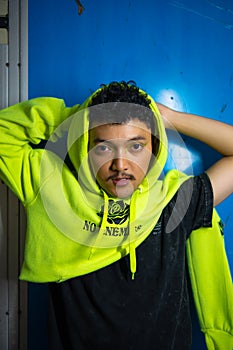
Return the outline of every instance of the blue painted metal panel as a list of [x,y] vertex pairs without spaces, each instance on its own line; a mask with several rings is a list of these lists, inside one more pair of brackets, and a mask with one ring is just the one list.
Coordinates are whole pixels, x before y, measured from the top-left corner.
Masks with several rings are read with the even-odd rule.
[[[64,98],[68,105],[81,102],[102,83],[107,83],[113,80],[134,80],[157,100],[177,109],[200,114],[233,124],[233,106],[232,97],[233,89],[233,4],[231,0],[198,0],[194,1],[184,0],[143,0],[124,0],[114,1],[104,0],[82,1],[86,11],[79,17],[77,13],[77,6],[74,0],[45,0],[37,1],[29,0],[29,97],[42,96],[54,96]],[[208,167],[218,156],[214,152],[192,140],[187,139],[194,168],[186,170],[196,173]],[[221,216],[225,225],[225,236],[227,252],[233,272],[233,240],[232,235],[233,219],[232,212],[233,196],[218,207]],[[197,325],[194,321],[194,340],[193,349],[205,349],[203,340],[197,329]],[[39,340],[31,337],[31,349],[40,348]]]

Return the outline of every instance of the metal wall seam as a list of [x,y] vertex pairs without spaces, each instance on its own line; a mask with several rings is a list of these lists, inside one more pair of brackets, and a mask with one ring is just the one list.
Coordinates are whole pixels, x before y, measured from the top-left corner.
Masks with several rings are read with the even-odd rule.
[[[9,316],[8,318],[9,313],[8,306],[8,280],[7,276],[8,272],[7,259],[7,210],[6,206],[7,200],[7,187],[0,180],[0,349],[4,350],[8,348],[8,322]],[[1,73],[1,67],[0,70]]]
[[[8,258],[7,227],[7,204],[8,190],[6,186],[0,180],[0,349],[8,349],[9,318],[9,310],[8,306],[9,302],[8,291],[9,291],[8,278]],[[0,43],[0,109],[4,108],[8,106],[8,45],[5,41]],[[7,9],[5,8],[6,3],[2,10],[1,15],[6,15]]]
[[[18,242],[18,201],[9,189],[7,206],[8,212],[8,269],[9,291],[8,289],[9,297],[9,331],[8,350],[13,350],[18,349],[19,337],[19,316],[18,318],[19,304],[18,302],[19,298],[18,271],[19,270],[18,263],[18,253],[19,249]],[[19,4],[18,0],[9,0],[9,27],[8,36],[9,52],[8,99],[8,105],[12,105],[19,102]]]
[[[19,24],[20,28],[19,33],[20,37],[19,38],[20,42],[19,49],[19,100],[23,101],[28,99],[28,0],[20,0],[20,5],[19,9],[20,13],[19,18],[20,22]],[[28,347],[27,335],[28,331],[27,323],[28,317],[28,283],[21,281],[19,284],[19,307],[20,311],[19,318],[20,316],[19,329],[19,346],[20,350],[26,350]],[[22,266],[24,253],[24,246],[26,230],[26,217],[24,209],[20,203],[19,208],[19,268]]]
[[0,80],[1,87],[0,92],[0,109],[7,107],[8,103],[8,45],[4,44],[0,44]]
[[19,34],[20,32],[19,61],[20,66],[19,73],[20,82],[19,97],[20,101],[23,101],[28,99],[28,0],[21,0],[20,3],[20,17],[19,15],[20,23],[20,29]]

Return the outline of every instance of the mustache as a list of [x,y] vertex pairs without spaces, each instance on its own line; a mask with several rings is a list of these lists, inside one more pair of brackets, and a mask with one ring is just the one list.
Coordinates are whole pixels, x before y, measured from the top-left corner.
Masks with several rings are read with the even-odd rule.
[[108,177],[107,180],[107,181],[110,180],[114,180],[120,178],[126,178],[130,180],[135,180],[135,177],[131,174],[126,173],[122,172],[124,173],[119,172],[119,173],[114,174]]

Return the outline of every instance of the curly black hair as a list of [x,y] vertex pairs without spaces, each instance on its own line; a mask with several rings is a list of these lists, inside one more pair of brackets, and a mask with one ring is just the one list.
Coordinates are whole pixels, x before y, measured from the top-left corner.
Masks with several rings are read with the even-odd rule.
[[[119,82],[114,81],[107,85],[101,85],[101,87],[93,96],[88,107],[97,106],[91,110],[91,107],[89,116],[91,126],[93,121],[94,122],[119,124],[126,123],[132,119],[138,119],[144,122],[153,133],[155,129],[155,122],[154,115],[150,107],[151,100],[149,99],[147,94],[139,90],[134,81],[127,82],[123,81]],[[111,103],[107,105],[106,103]]]
[[94,94],[90,105],[95,105],[103,103],[112,102],[123,102],[139,104],[149,108],[151,102],[147,94],[140,91],[135,82],[131,80],[127,82],[123,81],[119,82],[114,81],[107,85],[103,84],[101,86],[103,87]]

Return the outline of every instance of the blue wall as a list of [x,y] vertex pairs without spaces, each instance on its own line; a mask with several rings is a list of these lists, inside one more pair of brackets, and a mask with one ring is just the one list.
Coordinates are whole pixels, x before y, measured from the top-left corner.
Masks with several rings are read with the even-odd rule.
[[[29,0],[29,97],[44,96],[54,96],[64,98],[68,105],[81,102],[102,83],[107,83],[113,80],[134,80],[157,100],[180,110],[200,114],[233,124],[232,118],[233,114],[233,4],[231,0],[198,0],[194,1],[184,0],[175,1],[157,0],[121,0],[117,1],[103,0],[82,1],[86,11],[81,16],[77,15],[77,6],[74,0],[43,0],[37,1]],[[29,295],[30,324],[29,349],[46,348],[46,313],[40,315],[40,327],[38,332],[35,314],[42,310],[41,304],[46,305],[47,299],[46,290],[38,286],[40,296],[37,309],[34,302],[37,286],[31,286]],[[231,231],[233,224],[232,208],[233,200],[232,196],[217,208],[225,224],[225,237],[227,252],[233,271],[233,240]],[[209,166],[218,157],[215,153],[192,140],[187,139],[188,145],[197,162],[193,172],[198,172]],[[206,349],[194,321],[194,342],[193,349]]]

